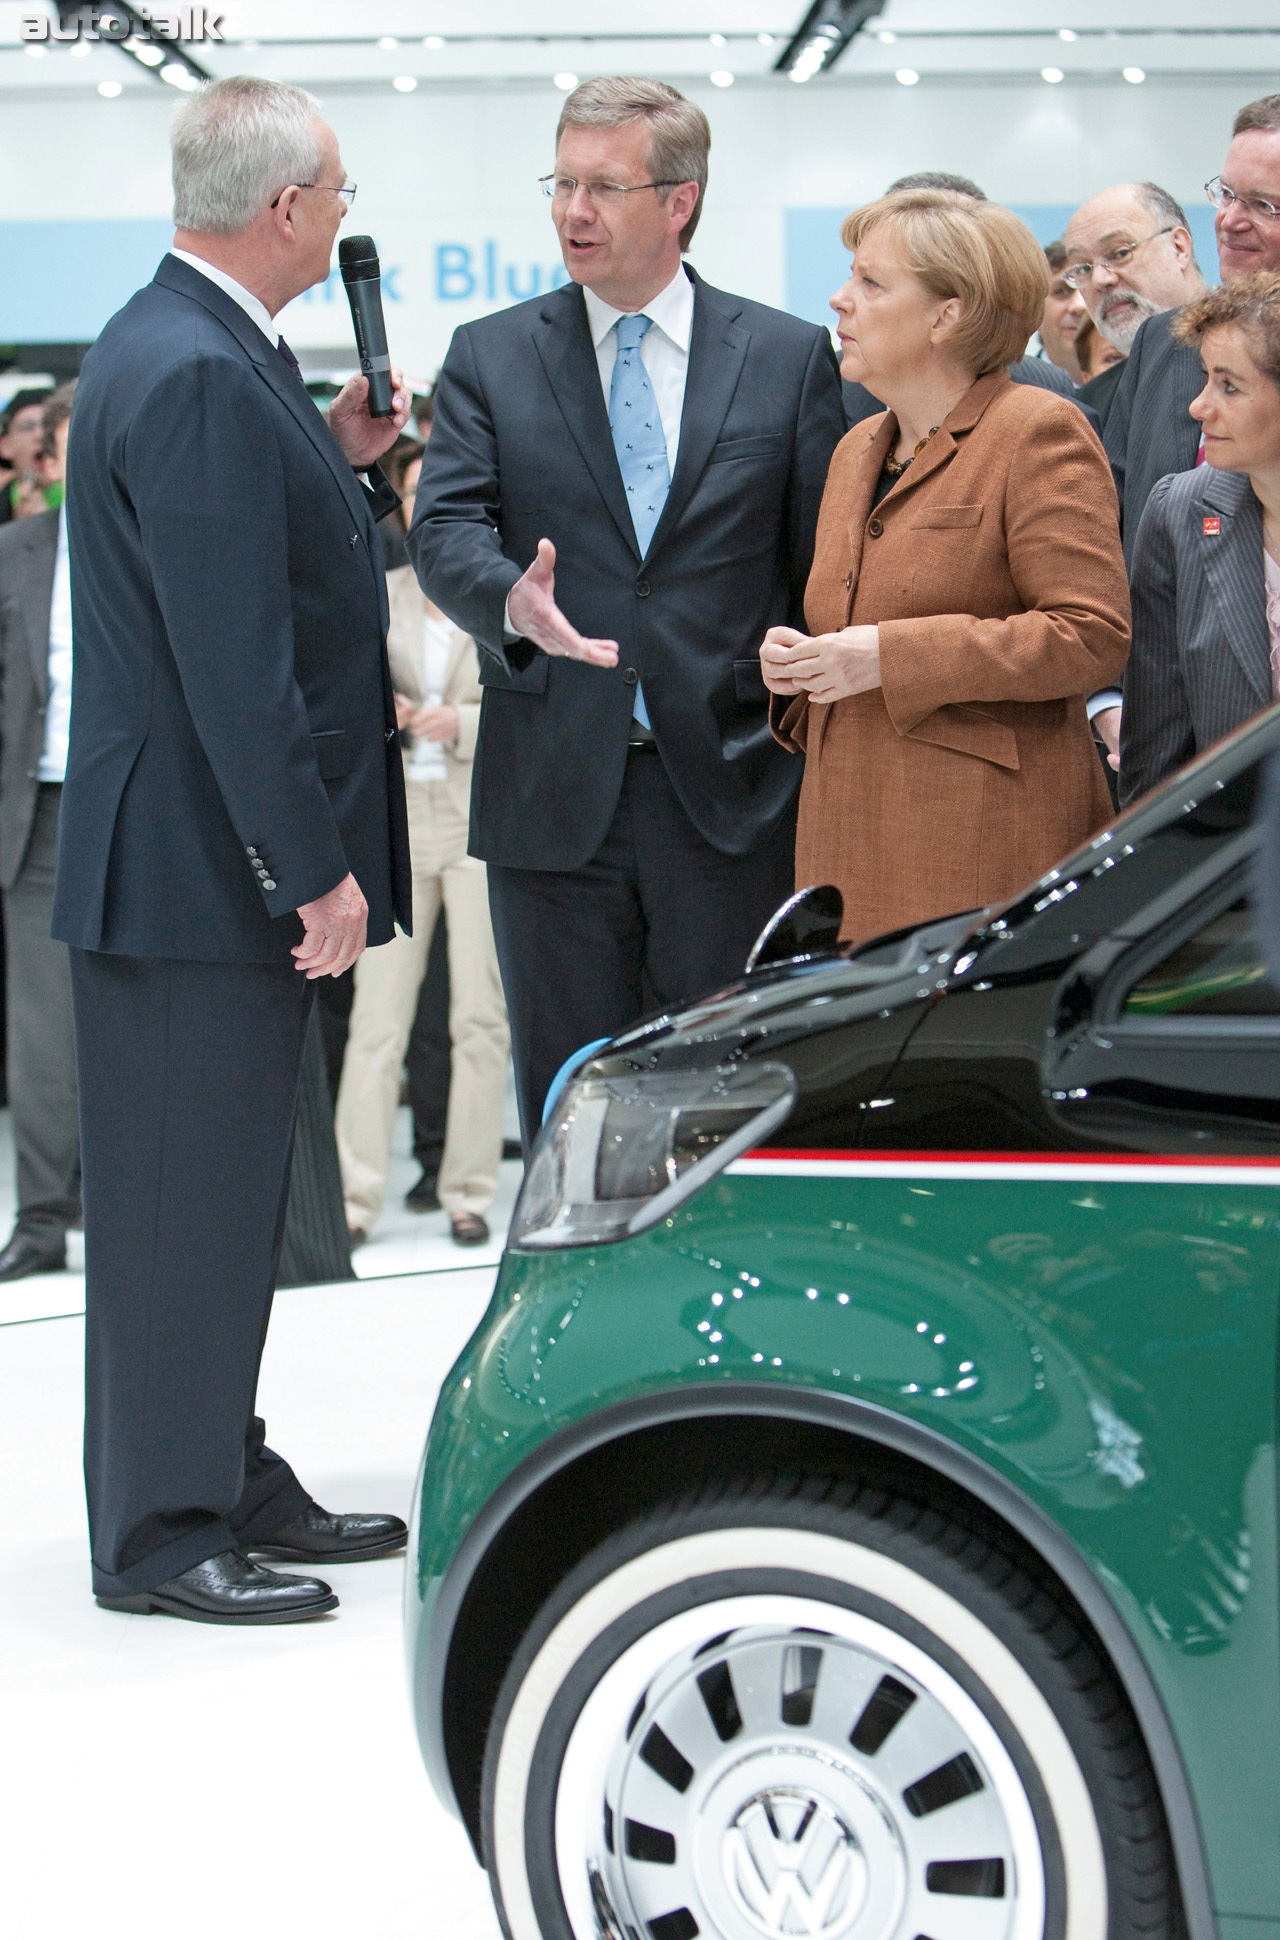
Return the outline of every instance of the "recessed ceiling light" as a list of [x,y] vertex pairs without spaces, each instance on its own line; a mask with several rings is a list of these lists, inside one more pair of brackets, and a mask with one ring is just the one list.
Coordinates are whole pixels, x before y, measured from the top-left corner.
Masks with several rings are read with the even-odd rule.
[[908,68],[902,68],[896,71],[896,79],[902,86],[913,86],[917,84],[920,78],[919,73],[915,70]]
[[144,65],[153,68],[161,65],[165,58],[163,50],[152,44],[131,40],[123,43],[126,50]]
[[97,90],[100,96],[111,99],[119,96],[122,92],[122,83],[112,80],[104,80],[98,84]]
[[774,44],[775,38],[771,33],[761,31],[756,37],[759,45],[767,47]]
[[575,74],[567,71],[562,71],[553,76],[554,84],[558,89],[567,92],[572,90],[578,86],[579,77]]
[[409,93],[415,91],[418,85],[417,78],[411,75],[401,75],[394,78],[392,84],[394,89],[403,93]]
[[879,42],[886,45],[895,43],[897,38],[897,34],[890,30],[879,30],[876,37]]
[[43,45],[35,44],[29,44],[23,49],[27,56],[33,58],[43,58],[47,50]]
[[160,76],[164,81],[184,91],[192,91],[200,85],[198,80],[181,62],[171,61],[160,68]]
[[726,37],[723,33],[715,32],[709,35],[710,45],[717,47],[721,47],[727,44]]
[[384,36],[379,38],[377,44],[380,49],[387,50],[391,50],[397,47],[398,43],[397,38],[390,36]]
[[712,84],[720,88],[730,87],[734,84],[735,76],[730,70],[717,70],[712,72],[709,77]]
[[85,58],[92,52],[90,44],[84,41],[77,41],[70,47],[70,53],[73,58]]
[[1046,83],[1055,84],[1061,83],[1065,78],[1064,71],[1054,66],[1047,66],[1041,69],[1041,77]]
[[439,35],[429,35],[424,38],[422,43],[424,47],[432,51],[438,51],[444,48],[446,41]]
[[1146,78],[1145,70],[1135,65],[1122,69],[1123,77],[1127,82],[1135,85],[1143,83]]
[[1068,43],[1075,42],[1078,38],[1076,31],[1069,28],[1063,28],[1058,30],[1058,38],[1063,41]]

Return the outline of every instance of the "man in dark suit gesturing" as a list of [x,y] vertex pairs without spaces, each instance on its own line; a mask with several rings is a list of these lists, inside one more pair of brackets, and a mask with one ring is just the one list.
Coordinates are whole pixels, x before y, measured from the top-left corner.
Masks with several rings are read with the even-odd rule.
[[710,136],[705,116],[671,87],[645,80],[598,79],[566,98],[548,192],[571,284],[458,331],[444,365],[408,545],[424,589],[481,647],[485,694],[473,784],[471,850],[488,862],[491,905],[510,1018],[524,1138],[536,1133],[547,1087],[562,1062],[585,1042],[616,1032],[648,1005],[681,1003],[739,974],[756,932],[793,886],[795,766],[771,737],[757,651],[770,625],[799,622],[827,463],[844,429],[837,367],[827,331],[709,287],[681,264],[700,212]]
[[271,318],[290,299],[325,276],[348,191],[336,140],[302,90],[240,77],[205,88],[174,119],[175,244],[154,278],[109,324],[85,361],[72,417],[68,489],[74,660],[70,753],[62,801],[54,934],[71,947],[80,1093],[88,1277],[86,1467],[95,1593],[107,1607],[221,1622],[288,1622],[335,1606],[327,1584],[262,1568],[248,1553],[327,1564],[387,1553],[405,1541],[398,1517],[326,1515],[267,1444],[254,1397],[282,1230],[302,1044],[315,978],[340,972],[409,917],[410,882],[400,756],[384,644],[387,599],[365,473],[408,417],[408,394],[398,389],[394,418],[371,420],[362,378],[335,399],[326,429]]

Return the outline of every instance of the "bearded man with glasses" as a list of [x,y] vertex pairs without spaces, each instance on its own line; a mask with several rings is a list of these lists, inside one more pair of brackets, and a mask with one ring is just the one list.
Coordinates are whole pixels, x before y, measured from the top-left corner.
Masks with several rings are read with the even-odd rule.
[[702,111],[661,82],[615,76],[584,83],[565,100],[552,172],[543,182],[569,277],[564,287],[458,330],[443,368],[407,546],[426,595],[480,644],[484,699],[473,780],[470,853],[487,862],[490,902],[510,1022],[524,1141],[534,1139],[551,1079],[584,1044],[615,1034],[648,1007],[680,1005],[739,976],[756,933],[793,888],[796,765],[771,735],[757,644],[771,625],[799,624],[828,461],[845,428],[837,367],[828,331],[707,285],[683,263],[701,211],[711,130]]
[[[1176,229],[1149,244],[1124,267],[1124,281],[1161,304],[1161,312],[1140,323],[1105,423],[1104,442],[1115,476],[1120,499],[1125,557],[1131,565],[1140,519],[1153,485],[1164,476],[1194,468],[1199,461],[1200,431],[1188,408],[1204,386],[1199,352],[1179,342],[1172,331],[1178,307],[1199,294],[1203,281],[1192,281],[1193,255],[1179,277],[1161,278],[1159,298],[1138,281],[1151,273],[1140,257],[1167,264]],[[1217,210],[1215,229],[1222,280],[1257,270],[1280,270],[1280,97],[1278,93],[1246,105],[1237,115],[1222,173],[1205,186]],[[1107,322],[1124,324],[1124,309],[1117,305],[1108,319],[1094,318],[1108,336]],[[1074,244],[1078,223],[1092,205],[1086,203],[1068,229],[1068,239]],[[1082,250],[1070,249],[1069,269],[1086,252],[1082,241]],[[1095,294],[1085,291],[1092,314]]]

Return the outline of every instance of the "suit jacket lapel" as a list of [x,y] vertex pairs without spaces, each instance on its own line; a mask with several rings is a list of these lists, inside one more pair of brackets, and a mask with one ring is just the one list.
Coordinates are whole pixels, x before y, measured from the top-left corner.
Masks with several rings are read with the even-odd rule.
[[[1012,383],[1005,371],[999,371],[978,379],[957,403],[939,428],[886,496],[882,504],[894,502],[917,488],[952,458],[958,448],[957,433],[965,434],[975,426],[991,402]],[[896,421],[890,415],[896,437]]]
[[36,688],[42,703],[48,700],[49,673],[49,632],[56,561],[59,514],[46,512],[26,522],[23,551],[24,564],[22,600],[29,655]]
[[533,341],[557,405],[609,511],[638,560],[639,550],[613,443],[613,439],[581,291],[575,287],[558,292],[544,304],[533,330]]
[[706,467],[732,401],[741,374],[751,334],[734,321],[742,309],[737,300],[711,289],[693,276],[695,291],[694,311],[676,467],[665,504],[649,548],[649,558],[657,552],[678,521]]
[[1198,538],[1206,579],[1218,606],[1223,633],[1263,706],[1272,703],[1270,639],[1266,618],[1262,509],[1246,476],[1212,470],[1208,468],[1199,497],[1217,519],[1218,532],[1202,532]]

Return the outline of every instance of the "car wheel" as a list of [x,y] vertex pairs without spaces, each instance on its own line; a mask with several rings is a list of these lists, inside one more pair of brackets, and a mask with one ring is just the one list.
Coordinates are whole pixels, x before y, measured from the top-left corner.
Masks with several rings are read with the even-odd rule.
[[990,1542],[929,1509],[853,1483],[769,1480],[667,1504],[603,1542],[560,1587],[527,1634],[500,1691],[487,1741],[482,1806],[484,1853],[507,1940],[951,1940],[1164,1940],[1175,1932],[1174,1868],[1154,1778],[1128,1704],[1092,1647],[1050,1592]]

